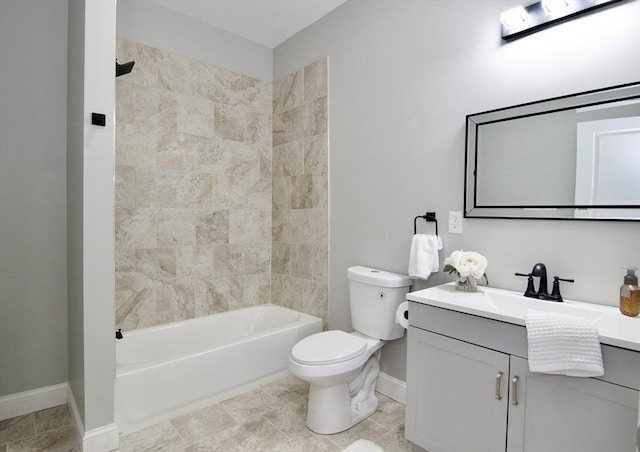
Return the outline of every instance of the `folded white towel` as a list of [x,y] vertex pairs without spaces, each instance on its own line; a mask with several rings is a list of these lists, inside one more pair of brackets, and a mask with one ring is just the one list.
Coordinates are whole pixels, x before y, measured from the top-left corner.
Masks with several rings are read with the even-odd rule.
[[439,257],[438,252],[443,247],[442,242],[439,236],[428,234],[414,234],[411,246],[408,270],[409,277],[413,279],[428,279],[432,272],[439,272]]
[[575,316],[532,310],[528,310],[525,315],[525,322],[528,339],[528,353],[529,371],[535,372],[564,375],[578,377],[590,377],[604,375],[604,369],[596,325],[592,322]]

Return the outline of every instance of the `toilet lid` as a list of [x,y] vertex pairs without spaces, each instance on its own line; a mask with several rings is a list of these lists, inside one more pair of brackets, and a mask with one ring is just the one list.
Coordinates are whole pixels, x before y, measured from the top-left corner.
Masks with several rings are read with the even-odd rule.
[[292,358],[297,362],[302,364],[313,365],[333,364],[347,361],[360,355],[366,351],[366,343],[364,340],[340,330],[333,330],[315,334],[307,337],[296,344],[292,350]]

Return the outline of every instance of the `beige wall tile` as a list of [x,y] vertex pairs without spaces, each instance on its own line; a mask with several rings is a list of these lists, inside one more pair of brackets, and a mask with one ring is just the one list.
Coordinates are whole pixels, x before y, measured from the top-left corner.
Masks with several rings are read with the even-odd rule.
[[285,243],[273,242],[272,247],[271,265],[272,273],[283,274],[289,274],[291,266],[291,245]]
[[178,176],[176,191],[176,205],[180,207],[198,209],[211,207],[213,202],[213,176],[208,173],[189,171],[191,172],[181,171]]
[[190,134],[198,136],[211,137],[215,136],[214,127],[214,119],[215,103],[208,99],[194,96],[181,95],[177,97],[177,128],[178,132]]
[[326,133],[328,129],[327,114],[327,97],[325,96],[314,100],[311,107],[312,111],[313,119],[312,118],[313,127],[312,134],[315,135],[322,134]]
[[290,209],[308,209],[313,207],[313,180],[311,175],[302,175],[300,176],[295,176],[291,178],[291,202]]
[[327,95],[328,90],[327,77],[327,59],[325,58],[308,65],[303,69],[304,73],[304,101],[306,102]]
[[168,247],[188,245],[195,245],[195,211],[190,209],[159,209],[157,219],[157,243],[159,247]]
[[322,174],[326,175],[328,172],[328,157],[327,134],[319,134],[304,140],[304,174],[312,174],[317,175]]
[[301,310],[309,308],[321,313],[321,291],[316,290],[303,301],[307,283],[326,284],[327,242],[327,140],[326,127],[327,64],[324,58],[272,84],[120,38],[117,43],[118,57],[123,61],[136,60],[133,73],[117,81],[116,178],[116,306],[118,327],[132,329],[274,301]]
[[284,176],[298,176],[304,174],[304,141],[298,140],[293,142],[282,145],[283,155],[282,171]]
[[138,168],[152,168],[156,167],[156,152],[158,140],[157,130],[151,131],[143,126],[139,126],[123,122],[118,118],[116,121],[116,163],[120,166],[130,166]]
[[177,207],[177,195],[178,175],[178,171],[158,170],[142,168],[136,170],[136,194],[135,203],[136,207]]
[[157,246],[156,233],[156,210],[148,208],[137,208],[133,209],[123,208],[115,208],[115,233],[116,249],[154,248]]
[[202,278],[202,279],[210,277],[213,273],[213,245],[202,245],[198,246],[186,246],[176,248],[176,274],[177,280],[189,285],[195,279]]
[[197,244],[204,245],[218,243],[229,243],[229,210],[218,210],[214,211],[206,210],[199,210],[196,214],[195,234]]
[[214,117],[215,131],[215,135],[220,138],[234,141],[245,142],[246,140],[246,122],[244,116],[244,109],[231,107],[231,106],[216,103]]
[[126,207],[131,208],[135,206],[135,168],[128,166],[122,166],[118,165],[115,170],[115,207]]

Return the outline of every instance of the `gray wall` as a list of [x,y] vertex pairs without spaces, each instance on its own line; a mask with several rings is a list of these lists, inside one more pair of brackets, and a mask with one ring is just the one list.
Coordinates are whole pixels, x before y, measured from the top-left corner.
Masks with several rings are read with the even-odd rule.
[[[489,258],[488,274],[493,286],[523,291],[526,282],[513,276],[514,271],[528,271],[538,260],[546,263],[551,274],[575,278],[577,283],[564,287],[564,297],[615,305],[623,275],[620,265],[640,265],[640,224],[627,222],[606,222],[464,219],[462,236],[447,234],[448,210],[463,211],[464,119],[467,114],[640,79],[640,60],[636,43],[640,42],[640,1],[628,1],[506,44],[500,40],[499,13],[520,1],[363,1],[351,0],[275,49],[274,79],[328,54],[329,60],[330,320],[332,328],[351,329],[345,271],[349,265],[362,264],[406,273],[413,217],[428,210],[436,211],[444,244],[440,262],[455,249],[476,250]],[[405,379],[405,341],[398,341],[384,348],[382,370],[400,379]],[[438,273],[427,282],[427,286],[450,281],[449,275]]]
[[117,0],[117,28],[116,33],[118,37],[162,49],[215,66],[227,69],[265,81],[272,82],[273,64],[272,49],[166,9],[148,0]]
[[67,375],[66,199],[66,131],[67,0],[42,2],[3,0],[0,4],[0,396],[66,382]]

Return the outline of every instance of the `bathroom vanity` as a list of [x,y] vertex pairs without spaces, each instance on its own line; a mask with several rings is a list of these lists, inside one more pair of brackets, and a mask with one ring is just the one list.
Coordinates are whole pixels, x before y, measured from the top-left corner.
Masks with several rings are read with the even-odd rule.
[[[567,301],[560,303],[531,299],[510,291],[483,287],[474,293],[458,292],[452,283],[407,294],[409,310],[407,373],[406,437],[417,446],[431,452],[500,451],[588,452],[632,452],[636,450],[640,380],[640,318],[626,318],[614,307]],[[602,377],[582,378],[528,372],[527,336],[523,317],[527,309],[567,313],[594,321],[598,330],[605,371]]]

